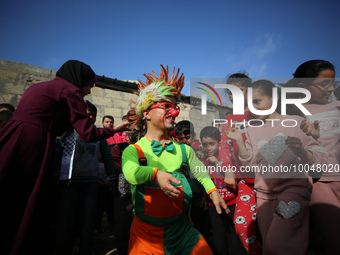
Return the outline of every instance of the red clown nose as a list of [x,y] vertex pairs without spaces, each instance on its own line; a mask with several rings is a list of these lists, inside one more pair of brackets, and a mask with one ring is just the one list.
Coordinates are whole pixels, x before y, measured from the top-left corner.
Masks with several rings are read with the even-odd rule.
[[175,118],[179,115],[179,111],[178,110],[174,110],[174,109],[170,111],[170,113],[171,117]]

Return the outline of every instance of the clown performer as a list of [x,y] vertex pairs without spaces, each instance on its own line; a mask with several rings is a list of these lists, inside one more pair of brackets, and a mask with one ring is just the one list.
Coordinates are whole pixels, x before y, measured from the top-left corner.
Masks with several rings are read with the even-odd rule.
[[129,248],[129,254],[209,254],[213,254],[205,239],[193,226],[187,214],[192,195],[189,184],[184,175],[184,171],[190,170],[196,179],[201,183],[212,200],[218,213],[222,213],[222,208],[229,214],[229,210],[209,176],[209,172],[200,172],[195,169],[204,169],[203,163],[199,161],[194,152],[189,146],[181,144],[169,139],[169,131],[173,130],[175,125],[175,119],[179,114],[180,109],[176,102],[184,85],[184,75],[179,76],[179,68],[175,76],[175,67],[171,79],[168,79],[168,69],[161,65],[162,69],[159,78],[153,70],[153,74],[143,74],[147,78],[145,84],[139,80],[139,95],[135,106],[136,115],[130,117],[137,123],[145,118],[147,125],[147,134],[134,145],[128,146],[124,151],[122,157],[122,168],[127,181],[131,183],[131,188],[135,217],[131,226]]

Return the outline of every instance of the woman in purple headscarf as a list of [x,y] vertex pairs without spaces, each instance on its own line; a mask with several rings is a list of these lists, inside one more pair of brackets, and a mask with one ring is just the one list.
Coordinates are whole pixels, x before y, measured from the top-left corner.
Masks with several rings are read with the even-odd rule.
[[[113,128],[96,128],[86,113],[86,106],[83,97],[88,94],[96,82],[96,76],[91,67],[77,60],[69,60],[57,71],[55,79],[33,85],[26,90],[11,118],[0,132],[0,254],[17,254],[28,251],[30,247],[34,247],[38,242],[32,233],[36,233],[37,226],[35,222],[39,222],[39,211],[42,203],[47,182],[53,170],[56,137],[72,127],[77,131],[81,140],[91,142],[106,139],[113,136],[115,132],[120,132],[127,129],[122,125]],[[35,247],[36,252],[40,247]]]

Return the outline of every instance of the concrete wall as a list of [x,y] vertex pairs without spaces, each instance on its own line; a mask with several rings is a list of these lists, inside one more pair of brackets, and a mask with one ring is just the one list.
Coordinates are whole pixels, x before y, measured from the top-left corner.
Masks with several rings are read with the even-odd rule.
[[[0,59],[0,103],[10,103],[16,107],[24,91],[30,86],[36,83],[51,80],[55,77],[56,71],[48,69],[16,62]],[[101,127],[101,120],[104,115],[112,115],[115,119],[115,124],[121,123],[121,119],[133,105],[129,99],[136,100],[136,95],[130,93],[106,88],[94,87],[91,92],[91,95],[86,96],[85,99],[93,103],[97,107],[98,111],[96,125]],[[180,104],[181,110],[179,117],[175,121],[188,120],[194,124],[196,134],[197,134],[199,138],[199,133],[202,128],[207,125],[211,125],[212,119],[223,119],[226,113],[230,112],[231,108],[217,106],[208,103],[207,112],[206,116],[201,116],[200,101],[195,100],[190,105],[190,98],[188,97]]]

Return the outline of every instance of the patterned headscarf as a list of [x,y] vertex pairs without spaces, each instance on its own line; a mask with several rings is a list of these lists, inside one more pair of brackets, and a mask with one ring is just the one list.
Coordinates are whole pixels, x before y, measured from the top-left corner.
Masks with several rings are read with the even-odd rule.
[[138,89],[139,93],[134,93],[139,96],[136,102],[132,101],[135,105],[132,109],[136,111],[136,115],[130,116],[130,119],[137,123],[141,121],[143,117],[143,111],[147,110],[151,106],[157,102],[158,102],[173,96],[178,97],[181,93],[181,91],[184,85],[184,76],[183,72],[179,77],[179,67],[175,76],[175,66],[170,80],[168,74],[168,66],[165,68],[162,64],[159,78],[153,70],[152,73],[154,74],[142,74],[146,77],[146,81],[144,84],[140,79]]

